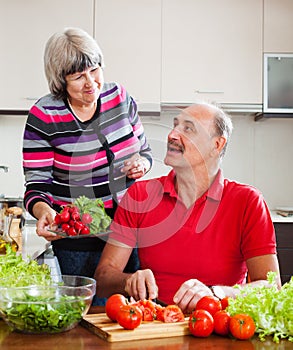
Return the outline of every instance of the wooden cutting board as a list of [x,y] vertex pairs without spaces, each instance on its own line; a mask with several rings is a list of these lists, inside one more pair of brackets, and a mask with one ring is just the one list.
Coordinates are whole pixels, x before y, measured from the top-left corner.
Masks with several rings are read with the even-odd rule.
[[88,329],[95,334],[101,338],[109,342],[113,342],[133,340],[149,339],[180,336],[190,334],[188,327],[188,318],[185,319],[185,321],[176,323],[166,323],[158,321],[148,322],[144,322],[137,328],[133,330],[126,330],[117,323],[112,323],[105,313],[99,314],[87,314],[81,322],[81,325]]

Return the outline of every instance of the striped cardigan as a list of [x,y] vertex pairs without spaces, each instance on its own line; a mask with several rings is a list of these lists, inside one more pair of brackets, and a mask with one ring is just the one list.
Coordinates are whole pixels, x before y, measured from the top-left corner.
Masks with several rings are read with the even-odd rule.
[[[137,112],[136,104],[123,87],[116,83],[105,83],[99,99],[96,113],[91,120],[84,122],[79,121],[74,115],[66,101],[56,99],[50,94],[39,99],[29,112],[24,132],[23,147],[23,165],[26,189],[24,199],[26,209],[32,214],[32,207],[37,201],[44,201],[57,210],[63,205],[72,202],[80,195],[84,195],[90,198],[102,198],[106,208],[113,208],[113,195],[119,201],[126,190],[133,182],[122,174],[120,170],[124,160],[137,152],[146,157],[152,162],[151,150],[147,142],[142,124]],[[109,168],[109,154],[113,156],[114,160]]]

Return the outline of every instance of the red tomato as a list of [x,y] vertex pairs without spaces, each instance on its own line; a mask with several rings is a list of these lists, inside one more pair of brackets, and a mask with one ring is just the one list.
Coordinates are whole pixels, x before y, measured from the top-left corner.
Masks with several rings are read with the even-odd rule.
[[108,298],[105,306],[105,310],[108,317],[113,321],[117,321],[117,315],[119,311],[121,306],[126,305],[127,305],[128,302],[126,298],[121,294],[113,294]]
[[181,309],[176,305],[168,305],[164,308],[163,315],[163,321],[167,323],[181,322],[185,320],[184,314],[183,313]]
[[150,300],[144,299],[146,300],[140,300],[132,304],[134,305],[138,307],[139,307],[142,312],[143,316],[143,321],[153,321],[156,317],[156,304]]
[[230,317],[230,324],[229,329],[231,333],[234,337],[238,339],[243,340],[251,338],[254,334],[256,329],[255,323],[251,316],[250,316],[246,314],[236,314],[236,315]]
[[196,336],[197,337],[207,337],[212,334],[214,327],[214,321],[212,316],[208,311],[204,310],[194,310],[190,316],[189,321],[189,329],[192,335]]
[[229,297],[223,297],[225,298],[221,299],[221,302],[222,310],[225,310],[229,305]]
[[196,305],[195,310],[205,310],[209,312],[212,316],[218,311],[219,311],[222,309],[221,302],[219,299],[214,296],[204,296],[198,301]]
[[229,334],[229,331],[230,317],[229,313],[223,310],[220,310],[215,313],[213,317],[214,321],[214,331],[216,334],[225,336]]
[[125,305],[121,306],[118,312],[117,316],[117,320],[119,324],[120,325],[124,328],[130,330],[132,330],[136,328],[141,324],[142,320],[142,314],[141,310],[137,306],[129,304],[130,305]]
[[164,322],[164,313],[165,307],[162,306],[158,304],[156,304],[156,320]]

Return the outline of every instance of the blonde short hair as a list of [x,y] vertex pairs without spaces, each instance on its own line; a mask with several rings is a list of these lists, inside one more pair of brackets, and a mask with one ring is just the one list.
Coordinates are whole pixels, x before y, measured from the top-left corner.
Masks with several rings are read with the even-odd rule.
[[46,45],[44,55],[44,63],[45,73],[50,91],[56,98],[67,98],[66,82],[65,78],[66,75],[84,71],[86,69],[98,65],[104,68],[104,61],[102,52],[99,46],[93,37],[83,30],[79,28],[67,28],[62,32],[53,34],[49,39]]

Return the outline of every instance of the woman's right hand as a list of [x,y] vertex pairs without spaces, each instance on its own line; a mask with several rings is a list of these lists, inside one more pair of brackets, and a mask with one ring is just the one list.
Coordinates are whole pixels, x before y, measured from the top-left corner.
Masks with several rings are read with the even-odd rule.
[[126,279],[125,290],[127,294],[137,300],[152,299],[156,299],[158,295],[158,288],[153,273],[149,268],[144,270],[138,270],[132,274]]
[[61,237],[47,230],[47,229],[54,221],[55,216],[57,212],[53,209],[47,204],[43,202],[39,202],[35,204],[33,208],[33,212],[34,216],[38,219],[36,226],[36,232],[38,235],[43,237],[49,241],[60,239]]

